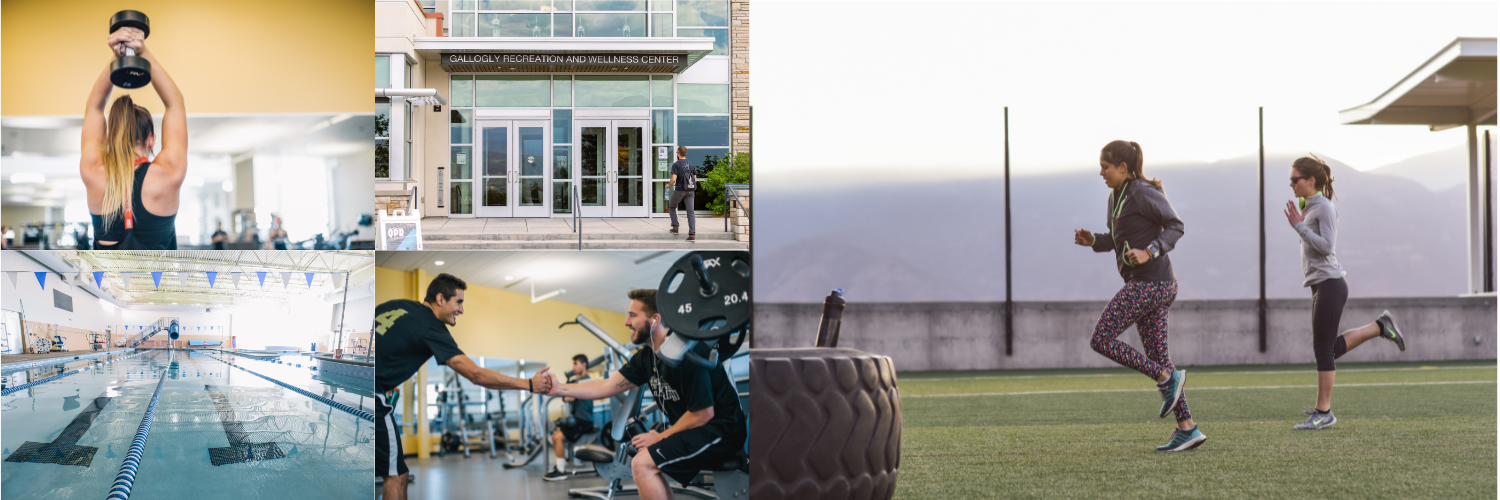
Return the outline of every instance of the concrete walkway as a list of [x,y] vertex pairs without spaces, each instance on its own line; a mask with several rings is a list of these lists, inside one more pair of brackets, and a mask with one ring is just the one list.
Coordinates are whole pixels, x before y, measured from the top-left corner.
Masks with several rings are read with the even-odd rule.
[[[435,217],[422,219],[423,248],[429,250],[454,249],[578,249],[580,235],[572,229],[572,218],[454,218]],[[599,250],[624,249],[748,249],[748,243],[735,241],[734,234],[724,231],[724,219],[714,217],[708,212],[697,217],[697,242],[686,242],[687,223],[683,215],[679,215],[681,234],[673,235],[668,232],[671,226],[670,218],[581,218],[583,248]]]

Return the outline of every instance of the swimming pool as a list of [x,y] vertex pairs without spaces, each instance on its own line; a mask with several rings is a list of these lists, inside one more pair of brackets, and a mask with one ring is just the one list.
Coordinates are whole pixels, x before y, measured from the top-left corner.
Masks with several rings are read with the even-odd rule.
[[150,350],[39,367],[5,374],[6,388],[74,370],[81,372],[2,396],[0,418],[0,493],[9,498],[101,499],[109,493],[160,380],[162,387],[142,458],[131,489],[131,498],[235,498],[318,499],[371,498],[374,454],[374,423],[234,367],[230,363],[361,411],[373,412],[371,384],[359,380],[320,376],[308,368],[312,359],[299,355],[280,355],[281,364],[220,352]]

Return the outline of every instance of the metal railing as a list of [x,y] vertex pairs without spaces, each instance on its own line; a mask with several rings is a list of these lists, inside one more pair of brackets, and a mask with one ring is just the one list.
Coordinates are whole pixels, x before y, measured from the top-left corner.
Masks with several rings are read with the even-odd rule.
[[749,184],[726,184],[725,187],[726,194],[725,199],[725,232],[730,232],[730,220],[734,217],[733,208],[737,207],[745,210],[747,227],[750,221],[749,209],[739,197],[736,191],[740,189],[749,190]]
[[175,317],[162,317],[143,332],[128,337],[126,345],[130,348],[136,348],[141,343],[149,339],[156,334],[167,329],[173,321],[179,319]]
[[575,195],[573,199],[574,228],[579,237],[578,242],[578,250],[582,251],[582,246],[583,234],[581,226],[581,186],[575,185]]

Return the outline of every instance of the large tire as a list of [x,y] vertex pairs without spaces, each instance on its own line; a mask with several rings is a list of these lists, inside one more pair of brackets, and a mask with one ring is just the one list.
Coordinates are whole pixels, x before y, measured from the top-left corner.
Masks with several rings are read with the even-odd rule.
[[890,499],[894,495],[900,456],[901,416],[896,377],[891,358],[843,348],[799,348],[791,349],[751,349],[750,432],[750,456],[755,465],[751,474],[750,497],[759,500],[802,499]]

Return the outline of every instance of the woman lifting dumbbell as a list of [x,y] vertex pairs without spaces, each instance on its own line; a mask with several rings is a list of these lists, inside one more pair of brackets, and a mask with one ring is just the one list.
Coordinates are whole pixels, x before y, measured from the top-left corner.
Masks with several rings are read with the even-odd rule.
[[[123,12],[112,19],[112,31],[106,40],[113,56],[92,87],[86,105],[81,145],[80,174],[86,188],[88,207],[93,219],[95,249],[106,250],[121,249],[176,250],[175,217],[179,207],[180,188],[185,178],[187,139],[186,116],[183,96],[160,62],[143,42],[150,32],[144,15],[122,19]],[[127,74],[131,74],[127,84],[149,81],[165,106],[160,152],[151,157],[157,139],[150,111],[134,103],[129,94],[118,97],[104,114],[115,82],[126,82]]]

